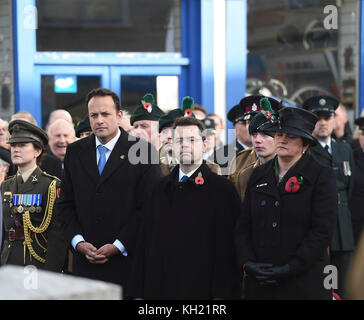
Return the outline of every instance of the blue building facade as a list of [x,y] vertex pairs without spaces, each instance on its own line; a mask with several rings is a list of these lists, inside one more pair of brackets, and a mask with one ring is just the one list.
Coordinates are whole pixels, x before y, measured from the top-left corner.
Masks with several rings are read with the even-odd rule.
[[[85,0],[54,2],[47,0],[0,0],[0,4],[7,2],[11,5],[13,68],[13,113],[24,109],[32,113],[40,126],[44,127],[51,111],[60,108],[68,109],[77,122],[86,114],[84,97],[89,90],[98,86],[111,89],[120,95],[123,106],[132,110],[146,91],[154,93],[161,108],[167,110],[178,106],[182,98],[187,95],[191,96],[210,113],[215,113],[223,117],[227,128],[231,128],[233,124],[226,122],[226,114],[244,95],[259,92],[285,99],[297,104],[307,95],[321,93],[334,94],[346,103],[352,120],[362,112],[364,95],[363,68],[363,0],[346,0],[338,7],[336,1],[319,1],[313,0],[291,1],[205,0],[171,0],[160,4],[171,3],[169,8],[151,10],[150,2],[145,2],[154,16],[138,22],[134,12],[143,10],[132,6],[139,1],[121,0],[108,0],[90,13],[87,9],[92,0]],[[322,27],[331,14],[332,30],[324,26],[321,32],[326,32],[326,38],[319,43],[314,33],[318,26],[313,19]],[[118,36],[118,31],[132,30],[145,23],[147,27],[131,38]],[[158,25],[166,26],[167,31],[161,45],[153,37],[159,32]],[[95,42],[81,34],[82,27],[88,35],[95,34]],[[108,40],[101,30],[116,35]],[[168,15],[168,21],[164,23],[154,23]],[[98,47],[97,33],[104,36]],[[103,20],[103,10],[109,10],[109,15]],[[335,29],[335,13],[332,8],[337,10],[337,24]],[[110,11],[115,11],[115,15],[110,16]]]

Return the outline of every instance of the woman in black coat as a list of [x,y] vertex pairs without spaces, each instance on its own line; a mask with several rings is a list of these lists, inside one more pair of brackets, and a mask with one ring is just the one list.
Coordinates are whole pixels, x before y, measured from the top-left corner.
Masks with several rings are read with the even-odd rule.
[[358,139],[353,141],[351,145],[353,150],[354,157],[355,163],[355,169],[354,186],[352,195],[349,201],[350,210],[352,219],[353,232],[354,236],[355,244],[358,244],[359,239],[361,234],[363,230],[364,222],[364,209],[363,211],[364,203],[364,117],[360,117],[355,120],[355,122],[359,127],[359,131],[360,131]]
[[270,120],[262,126],[262,131],[275,133],[277,156],[267,163],[255,169],[249,181],[236,230],[236,238],[237,252],[240,265],[244,270],[245,280],[245,298],[250,299],[331,299],[331,288],[324,288],[325,266],[329,264],[328,250],[337,217],[337,199],[334,174],[331,169],[322,166],[312,158],[308,151],[309,146],[316,143],[311,134],[318,118],[312,113],[298,108],[284,108],[279,111],[279,116],[270,116]]

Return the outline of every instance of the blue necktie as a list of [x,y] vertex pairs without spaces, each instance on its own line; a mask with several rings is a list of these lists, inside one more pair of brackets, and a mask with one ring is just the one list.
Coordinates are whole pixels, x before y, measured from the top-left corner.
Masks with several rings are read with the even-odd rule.
[[180,182],[186,182],[188,180],[188,176],[186,175],[185,175],[181,178]]
[[100,175],[101,175],[106,163],[106,157],[105,155],[108,150],[107,148],[101,145],[100,144],[97,148],[99,152],[100,156],[98,164],[98,167]]

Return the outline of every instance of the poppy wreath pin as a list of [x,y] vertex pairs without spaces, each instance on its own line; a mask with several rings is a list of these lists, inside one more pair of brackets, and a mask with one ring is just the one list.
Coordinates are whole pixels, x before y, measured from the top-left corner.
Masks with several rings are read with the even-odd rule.
[[195,183],[198,185],[202,185],[204,184],[204,180],[202,176],[202,174],[200,171],[195,179]]
[[154,96],[150,93],[147,93],[143,98],[141,102],[142,102],[144,109],[148,111],[150,113],[152,112],[152,108],[153,104],[155,104]]
[[183,98],[182,103],[182,111],[184,115],[184,117],[191,117],[192,115],[192,106],[194,103],[194,99],[191,97],[187,96]]
[[303,177],[301,176],[298,180],[298,178],[294,176],[290,178],[289,178],[287,182],[286,181],[285,190],[287,192],[291,192],[295,193],[296,192],[300,189],[300,185],[301,185],[303,181]]

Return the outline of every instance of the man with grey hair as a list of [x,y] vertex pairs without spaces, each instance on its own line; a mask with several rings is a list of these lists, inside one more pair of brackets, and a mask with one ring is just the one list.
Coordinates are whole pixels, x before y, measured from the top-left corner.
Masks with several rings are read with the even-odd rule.
[[76,141],[76,137],[74,128],[72,124],[68,121],[64,119],[56,119],[48,128],[47,133],[49,137],[49,144],[51,152],[58,158],[63,161],[66,151],[68,144],[72,143],[72,142]]

